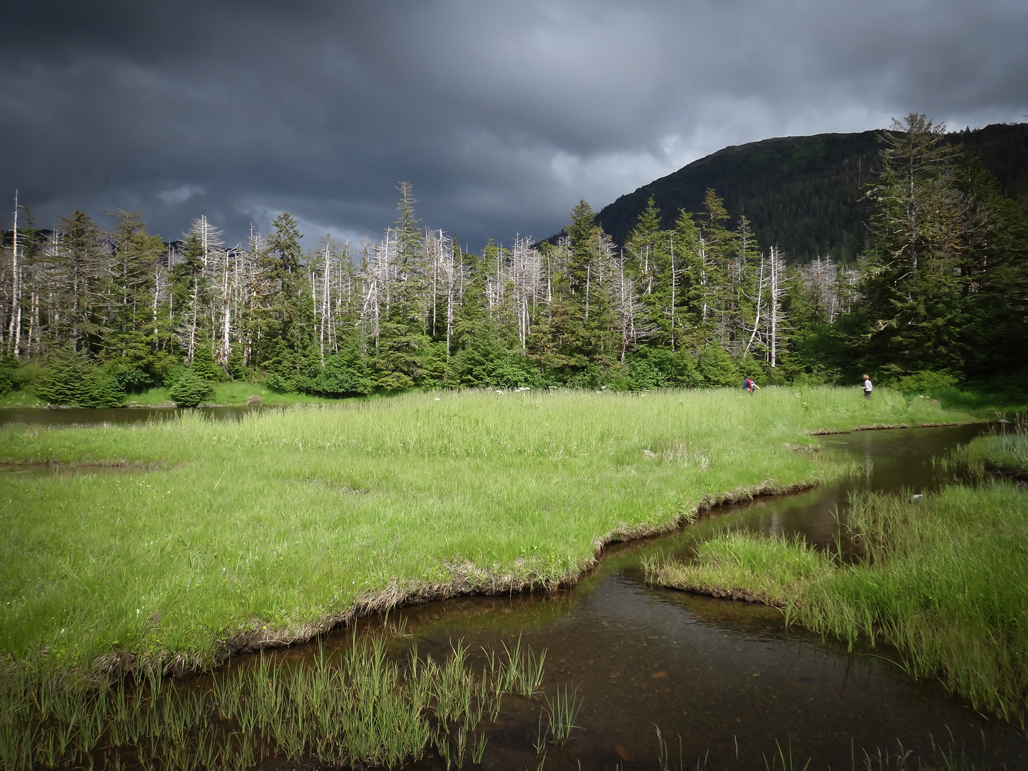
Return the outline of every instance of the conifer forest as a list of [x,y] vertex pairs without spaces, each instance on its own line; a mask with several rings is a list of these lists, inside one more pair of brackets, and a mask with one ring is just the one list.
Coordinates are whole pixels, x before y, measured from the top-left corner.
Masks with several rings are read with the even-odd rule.
[[77,210],[46,229],[32,223],[18,201],[0,249],[0,393],[24,388],[52,405],[115,406],[132,393],[159,386],[197,394],[218,380],[252,380],[278,392],[341,397],[418,388],[518,388],[561,387],[625,390],[671,387],[740,387],[745,376],[767,385],[797,382],[857,385],[865,372],[877,383],[912,388],[959,384],[991,389],[1028,374],[1028,200],[1010,198],[973,155],[948,142],[943,128],[915,113],[881,134],[880,171],[859,195],[870,213],[859,257],[840,261],[828,253],[801,264],[773,243],[759,243],[746,216],[729,210],[716,189],[709,189],[699,211],[675,211],[671,228],[652,198],[621,245],[603,232],[589,203],[579,202],[559,236],[537,242],[523,236],[470,253],[434,223],[419,222],[412,185],[400,182],[396,220],[376,242],[340,243],[328,237],[304,252],[297,222],[288,212],[277,217],[269,234],[252,231],[247,243],[228,246],[214,223],[201,216],[178,242],[149,233],[140,213],[116,210],[108,227]]

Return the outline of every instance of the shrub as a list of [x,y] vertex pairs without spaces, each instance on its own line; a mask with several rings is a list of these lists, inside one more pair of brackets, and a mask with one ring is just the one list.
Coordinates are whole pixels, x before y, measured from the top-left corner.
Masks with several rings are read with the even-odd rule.
[[650,389],[670,387],[694,387],[700,383],[696,368],[696,363],[690,351],[682,350],[675,353],[663,348],[644,346],[627,357],[629,379],[632,389]]
[[928,391],[934,389],[942,389],[957,386],[957,378],[948,372],[924,370],[899,378],[894,384],[895,388],[905,394]]
[[126,393],[118,381],[112,374],[94,368],[85,379],[81,396],[77,402],[83,407],[94,408],[117,407],[121,405],[126,397]]
[[50,404],[93,408],[118,406],[124,401],[125,391],[113,374],[101,370],[89,360],[85,354],[66,348],[52,355],[45,368],[36,378],[33,388],[36,396]]
[[108,369],[110,376],[114,378],[121,390],[126,393],[140,393],[156,385],[152,377],[144,370],[136,366],[118,365]]
[[275,372],[268,374],[265,382],[265,386],[274,393],[285,394],[295,393],[296,389],[292,381]]
[[306,390],[329,397],[339,397],[370,394],[374,389],[374,383],[367,373],[367,369],[358,351],[345,351],[326,359],[325,365],[311,380]]
[[405,374],[400,372],[394,372],[385,376],[378,381],[378,386],[384,390],[393,392],[405,390],[413,387],[414,383],[412,379]]
[[541,386],[542,380],[538,369],[531,359],[519,352],[513,352],[506,355],[498,364],[493,374],[493,384],[500,387],[509,389],[526,387],[537,388]]
[[221,382],[224,378],[224,372],[216,362],[212,351],[205,343],[198,346],[194,352],[193,360],[191,364],[191,369],[202,378],[214,383]]
[[698,374],[702,380],[703,385],[710,387],[741,387],[743,378],[739,373],[735,363],[724,349],[718,343],[708,343],[700,355],[697,365]]
[[93,373],[93,367],[84,353],[75,351],[69,347],[59,350],[50,356],[42,373],[38,376],[34,385],[35,394],[44,401],[53,405],[81,405],[86,395],[87,383]]
[[194,407],[206,401],[213,400],[215,393],[214,384],[202,377],[191,369],[186,371],[171,389],[169,395],[178,407]]
[[15,363],[11,358],[6,358],[0,362],[0,396],[16,390],[20,387],[20,381]]

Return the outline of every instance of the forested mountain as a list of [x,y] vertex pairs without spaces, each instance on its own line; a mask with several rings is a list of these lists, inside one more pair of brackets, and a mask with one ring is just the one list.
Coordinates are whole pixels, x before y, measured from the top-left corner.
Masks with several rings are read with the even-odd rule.
[[[1028,338],[1028,222],[1025,204],[1025,126],[1003,126],[948,136],[923,115],[910,115],[889,133],[776,140],[724,151],[657,183],[679,182],[699,199],[683,209],[660,206],[655,194],[621,227],[619,245],[584,199],[569,214],[570,222],[553,242],[491,244],[480,254],[464,252],[444,230],[420,225],[410,184],[401,183],[396,221],[377,243],[341,244],[327,237],[305,253],[295,218],[282,212],[267,236],[254,231],[245,247],[227,248],[214,224],[200,216],[182,241],[169,244],[147,230],[140,213],[116,211],[109,231],[78,210],[44,231],[15,220],[0,242],[0,393],[21,385],[52,404],[117,405],[130,392],[163,385],[180,405],[210,398],[213,380],[249,379],[275,390],[342,396],[420,387],[559,387],[626,389],[739,386],[745,374],[766,382],[859,382],[860,373],[901,387],[1023,379]],[[812,260],[787,264],[784,249],[805,231]],[[833,255],[832,243],[846,245],[860,260],[843,263]]]
[[[863,189],[880,171],[881,131],[850,134],[825,134],[803,137],[776,138],[723,149],[617,199],[599,211],[597,221],[619,246],[624,243],[651,196],[662,213],[661,227],[671,227],[680,210],[700,211],[707,189],[715,189],[733,216],[746,216],[759,243],[778,247],[789,264],[805,263],[819,256],[843,263],[851,262],[868,245],[868,223],[872,212],[870,202],[862,198]],[[990,126],[947,134],[950,143],[962,146],[996,176],[1005,195],[1014,199],[1028,194],[1028,124]]]

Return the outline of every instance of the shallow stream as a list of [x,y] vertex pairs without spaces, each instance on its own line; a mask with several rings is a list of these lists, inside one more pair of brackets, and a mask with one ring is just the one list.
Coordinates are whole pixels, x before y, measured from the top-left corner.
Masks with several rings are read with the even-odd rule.
[[[388,623],[406,628],[421,656],[446,657],[451,641],[461,639],[472,648],[497,648],[518,638],[536,650],[547,650],[544,690],[552,696],[558,687],[576,686],[584,702],[569,743],[560,753],[551,748],[545,768],[657,768],[659,759],[658,729],[675,768],[763,768],[789,747],[799,769],[809,757],[811,769],[864,768],[865,753],[876,759],[874,767],[896,768],[896,755],[913,749],[910,768],[919,768],[915,756],[940,766],[940,745],[950,757],[976,762],[976,767],[1028,768],[1028,740],[1010,725],[981,716],[966,705],[948,697],[936,682],[911,682],[883,648],[848,652],[842,646],[785,625],[781,611],[757,605],[698,597],[645,584],[641,564],[649,556],[689,552],[695,543],[722,526],[803,537],[818,544],[833,545],[838,532],[836,509],[845,512],[847,493],[860,488],[886,492],[926,492],[946,482],[935,474],[931,460],[982,432],[981,425],[947,428],[869,431],[822,438],[823,451],[851,455],[863,472],[852,478],[801,494],[716,509],[704,521],[667,536],[610,547],[597,568],[574,588],[561,592],[448,600],[404,609],[389,616]],[[498,727],[490,735],[483,768],[537,768],[535,749],[541,702],[507,697]],[[349,645],[350,631],[331,636],[325,647]],[[291,660],[310,654],[317,648],[305,645],[286,654]],[[384,623],[380,618],[361,622],[370,628]],[[430,759],[417,767],[443,767]]]

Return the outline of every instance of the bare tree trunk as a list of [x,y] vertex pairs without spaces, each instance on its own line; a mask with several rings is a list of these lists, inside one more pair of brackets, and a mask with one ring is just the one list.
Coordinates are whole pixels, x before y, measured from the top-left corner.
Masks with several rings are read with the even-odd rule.
[[222,256],[223,267],[222,274],[222,329],[219,362],[226,374],[229,374],[229,359],[231,355],[231,342],[230,335],[231,329],[232,309],[229,276],[229,268],[230,252],[224,252]]
[[708,318],[708,307],[706,287],[707,283],[707,258],[704,238],[699,238],[700,247],[699,254],[701,263],[700,282],[702,289],[703,298],[702,307],[702,322],[706,325]]
[[154,338],[154,346],[155,352],[159,344],[159,333],[158,310],[158,304],[161,291],[160,278],[161,280],[161,271],[159,266],[154,269],[155,274],[154,281],[154,292],[152,302],[152,315]]
[[[761,254],[757,288],[755,320],[752,331],[742,357],[745,357],[749,352],[759,329],[762,309],[764,286],[764,279],[765,259],[763,254]],[[772,246],[772,260],[774,251]]]
[[[323,289],[321,313],[321,317],[319,327],[319,337],[320,359],[323,367],[325,363],[325,345],[326,329],[331,311],[330,292],[331,294],[331,270],[330,266],[331,258],[329,244],[326,242],[324,253],[323,284]],[[312,280],[312,288],[314,283]]]
[[15,198],[13,233],[12,262],[12,285],[10,326],[8,336],[12,349],[11,353],[15,358],[19,358],[21,317],[20,290],[20,266],[18,260],[18,193],[16,189]]
[[780,251],[772,246],[771,251],[771,303],[770,307],[771,323],[770,346],[770,363],[772,367],[777,367],[777,348],[779,320],[781,309],[780,301],[785,291],[782,285],[782,272],[785,266]]

